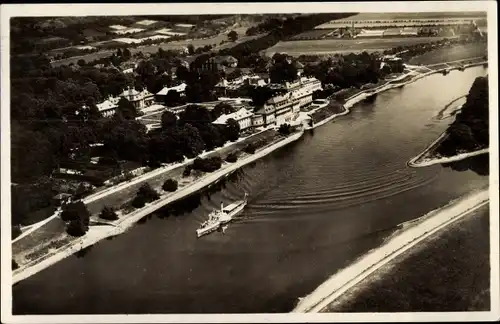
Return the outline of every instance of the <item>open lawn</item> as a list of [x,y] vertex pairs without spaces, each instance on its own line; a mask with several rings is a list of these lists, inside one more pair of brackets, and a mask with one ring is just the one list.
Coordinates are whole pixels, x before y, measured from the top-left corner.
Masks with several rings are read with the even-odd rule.
[[392,48],[399,46],[411,45],[415,44],[428,43],[443,39],[443,37],[400,37],[396,38],[381,38],[359,39],[336,39],[314,40],[305,40],[280,42],[274,46],[266,50],[266,55],[271,56],[275,53],[286,53],[293,56],[306,55],[312,55],[316,54],[321,55],[340,53],[369,51],[379,51]]
[[457,311],[486,311],[490,309],[489,223],[489,206],[486,205],[455,223],[444,229],[439,231],[375,272],[347,292],[336,301],[325,308],[322,312],[368,312]]
[[487,54],[487,44],[479,44],[469,43],[471,44],[460,45],[456,45],[449,48],[440,48],[423,54],[410,59],[409,64],[416,65],[427,65],[453,61],[477,57],[481,57]]

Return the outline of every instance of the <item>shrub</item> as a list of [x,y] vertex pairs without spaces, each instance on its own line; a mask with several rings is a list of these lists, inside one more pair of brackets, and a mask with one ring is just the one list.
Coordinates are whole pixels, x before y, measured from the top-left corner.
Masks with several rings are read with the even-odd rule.
[[280,125],[278,132],[282,135],[289,135],[291,132],[291,126],[287,123]]
[[192,169],[194,170],[198,170],[204,172],[213,172],[219,169],[222,165],[222,159],[218,156],[214,156],[216,157],[206,158],[208,159],[197,158],[193,163]]
[[254,154],[256,149],[254,144],[251,143],[246,146],[245,145],[244,152],[245,152],[249,154]]
[[145,204],[159,199],[160,195],[147,183],[144,183],[139,189],[135,198],[133,199],[132,204],[133,207],[138,208],[144,207]]
[[237,158],[237,154],[234,152],[232,153],[231,153],[226,157],[226,161],[232,163],[236,162],[238,157]]
[[191,173],[192,168],[189,164],[188,167],[187,165],[183,172],[183,177],[188,177]]
[[141,208],[145,206],[146,202],[146,201],[145,197],[141,195],[137,195],[132,201],[132,206],[135,208]]
[[176,180],[172,179],[167,179],[164,183],[162,187],[163,190],[169,192],[174,192],[176,191],[178,187],[178,183]]
[[108,220],[116,220],[118,219],[118,215],[116,213],[113,209],[113,208],[105,206],[102,210],[100,214],[100,218]]

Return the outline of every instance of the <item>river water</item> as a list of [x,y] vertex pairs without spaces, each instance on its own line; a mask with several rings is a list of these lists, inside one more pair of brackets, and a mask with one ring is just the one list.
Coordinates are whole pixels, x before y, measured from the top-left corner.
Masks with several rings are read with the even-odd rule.
[[[314,130],[296,142],[244,168],[204,193],[184,202],[194,210],[182,213],[183,206],[179,203],[175,209],[159,211],[124,234],[97,244],[85,253],[71,257],[17,284],[13,291],[14,314],[159,313],[192,313],[287,312],[292,310],[298,298],[307,295],[331,275],[382,243],[398,224],[418,217],[472,191],[489,185],[487,174],[472,171],[467,166],[454,168],[438,166],[416,169],[406,167],[406,162],[421,151],[444,131],[452,119],[441,120],[437,115],[452,100],[467,93],[475,77],[486,75],[487,69],[476,67],[463,72],[455,71],[446,76],[435,74],[400,88],[379,94],[373,102],[361,103],[352,108],[351,113]],[[249,203],[237,222],[230,225],[225,234],[216,233],[197,239],[195,231],[211,209],[242,197],[245,191],[249,193]]]

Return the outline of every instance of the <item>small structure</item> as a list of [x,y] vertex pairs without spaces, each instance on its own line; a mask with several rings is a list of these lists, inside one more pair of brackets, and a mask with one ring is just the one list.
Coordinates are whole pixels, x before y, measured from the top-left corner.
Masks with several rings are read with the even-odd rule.
[[358,38],[373,37],[383,37],[384,34],[384,30],[370,30],[362,29],[360,33],[354,36],[354,38]]
[[408,27],[404,27],[401,31],[401,36],[418,36],[418,29],[416,28]]
[[401,34],[401,29],[399,28],[388,28],[390,29],[386,29],[383,33],[383,37],[393,37],[400,36]]
[[72,195],[68,193],[60,193],[53,197],[53,202],[54,202],[56,206],[61,206],[71,201]]

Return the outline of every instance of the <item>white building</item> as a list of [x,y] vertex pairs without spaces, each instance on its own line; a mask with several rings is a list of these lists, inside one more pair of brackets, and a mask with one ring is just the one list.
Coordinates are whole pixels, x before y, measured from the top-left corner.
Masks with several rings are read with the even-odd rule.
[[157,93],[157,96],[165,96],[167,95],[169,91],[175,91],[179,93],[182,97],[185,93],[185,92],[187,85],[184,83],[182,83],[178,85],[173,87],[165,87]]
[[132,103],[136,109],[142,109],[149,106],[153,103],[154,99],[154,95],[151,93],[146,89],[140,92],[134,89],[129,87],[127,90],[123,91],[123,93],[119,95]]
[[226,124],[229,119],[234,119],[239,124],[241,132],[253,126],[252,119],[253,113],[244,108],[242,108],[237,111],[233,113],[229,114],[224,114],[222,115],[214,121],[213,120],[213,124],[224,125]]
[[291,83],[286,82],[285,87],[286,91],[292,92],[294,97],[300,100],[300,107],[304,107],[310,105],[312,102],[312,95],[315,91],[319,90],[323,90],[321,83],[318,79],[314,78],[301,77],[298,81]]
[[117,107],[118,107],[119,98],[115,97],[109,97],[108,99],[96,105],[97,108],[102,115],[102,116],[107,117],[114,115]]

